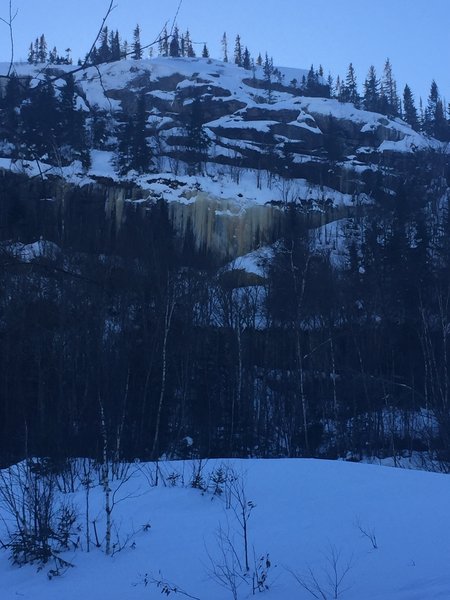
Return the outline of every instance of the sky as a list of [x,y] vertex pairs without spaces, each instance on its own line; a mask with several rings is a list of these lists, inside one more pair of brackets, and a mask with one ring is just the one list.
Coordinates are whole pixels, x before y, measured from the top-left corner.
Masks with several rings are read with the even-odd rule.
[[[182,31],[189,29],[199,55],[205,41],[213,58],[222,58],[220,41],[225,31],[229,41],[229,53],[232,54],[236,34],[240,34],[243,45],[248,47],[254,57],[267,51],[276,65],[304,68],[323,66],[325,74],[345,76],[348,66],[352,61],[361,87],[371,63],[381,75],[386,57],[390,59],[400,92],[408,82],[417,100],[422,96],[425,103],[432,79],[436,80],[442,97],[450,102],[448,27],[450,22],[450,0],[376,0],[369,2],[362,0],[115,0],[115,7],[107,21],[109,28],[118,29],[122,38],[131,41],[134,27],[139,22],[142,43],[149,43],[155,40],[166,22],[170,28],[175,18]],[[18,13],[14,22],[15,56],[25,60],[30,42],[43,33],[50,47],[56,46],[61,55],[68,46],[72,49],[74,58],[84,57],[94,38],[111,0],[11,0],[13,8]],[[9,34],[5,24],[0,23],[0,60],[8,60],[10,56]],[[9,0],[0,0],[0,17],[7,18]]]

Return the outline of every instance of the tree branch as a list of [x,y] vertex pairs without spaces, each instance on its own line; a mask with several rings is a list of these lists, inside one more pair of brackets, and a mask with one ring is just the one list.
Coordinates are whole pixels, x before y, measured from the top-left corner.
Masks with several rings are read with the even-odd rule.
[[9,0],[9,15],[7,19],[0,17],[0,21],[4,23],[8,27],[9,31],[11,51],[10,63],[8,68],[7,77],[9,77],[13,68],[14,58],[14,42],[13,27],[13,23],[18,13],[17,9],[13,15],[12,0]]

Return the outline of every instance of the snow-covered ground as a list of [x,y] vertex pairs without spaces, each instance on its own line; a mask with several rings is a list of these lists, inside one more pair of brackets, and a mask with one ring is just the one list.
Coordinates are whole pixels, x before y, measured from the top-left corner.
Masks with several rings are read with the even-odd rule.
[[[251,576],[243,577],[234,597],[231,590],[219,585],[211,572],[227,564],[228,571],[236,568],[230,558],[231,548],[218,542],[219,527],[232,543],[238,559],[243,559],[242,528],[232,507],[240,506],[233,491],[244,492],[248,526],[250,574],[254,571],[254,557],[270,561],[264,595],[267,600],[300,600],[314,597],[297,580],[316,592],[323,590],[322,600],[336,597],[330,589],[330,580],[348,570],[338,588],[339,597],[348,600],[427,600],[450,597],[450,515],[450,489],[448,475],[362,464],[312,460],[254,460],[210,461],[202,464],[202,481],[210,486],[207,492],[192,488],[190,483],[199,464],[190,462],[160,463],[159,485],[155,486],[155,464],[135,464],[130,467],[130,479],[117,490],[112,517],[114,526],[112,541],[125,540],[134,531],[122,550],[111,557],[95,547],[87,554],[84,518],[80,516],[80,549],[66,553],[63,557],[75,565],[59,577],[47,578],[50,564],[38,572],[36,566],[17,567],[10,564],[6,551],[0,554],[0,597],[4,600],[22,599],[33,600],[141,600],[161,597],[166,582],[166,594],[175,597],[208,600],[244,599],[252,596]],[[100,485],[90,490],[90,521],[95,520],[100,541],[104,538],[103,495]],[[238,475],[237,486],[222,483],[223,493],[217,496],[208,474],[217,472],[220,465]],[[78,507],[81,515],[85,505],[85,491],[80,484],[78,491],[67,495]],[[2,519],[8,517],[3,508],[0,512]]]

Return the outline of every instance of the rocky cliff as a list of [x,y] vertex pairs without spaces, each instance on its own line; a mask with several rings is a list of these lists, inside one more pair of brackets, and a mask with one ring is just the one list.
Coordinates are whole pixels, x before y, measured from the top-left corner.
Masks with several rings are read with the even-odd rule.
[[[224,257],[236,257],[276,238],[283,207],[291,203],[301,204],[305,211],[319,216],[311,221],[317,225],[352,212],[356,206],[371,203],[379,189],[389,193],[422,152],[444,152],[442,144],[415,131],[400,119],[356,109],[353,105],[333,99],[306,97],[298,84],[307,71],[280,68],[277,82],[266,80],[260,66],[251,71],[213,59],[159,58],[138,61],[121,61],[75,72],[76,106],[86,117],[92,163],[87,172],[78,162],[49,164],[45,155],[24,161],[6,141],[1,146],[0,166],[6,170],[18,171],[26,176],[57,177],[77,187],[101,183],[119,191],[106,193],[104,208],[107,218],[114,218],[116,228],[126,217],[125,203],[150,203],[162,198],[170,203],[169,211],[173,224],[181,236],[192,230],[198,248],[207,247]],[[129,171],[117,173],[118,134],[126,121],[135,118],[141,99],[144,103],[146,143],[151,154],[150,167],[144,172]],[[64,90],[69,66],[60,66],[46,72],[59,95]],[[17,75],[35,86],[43,76],[43,70],[29,65],[17,65]],[[202,148],[196,147],[193,130],[202,136]],[[96,136],[95,129],[101,122],[104,136]]]

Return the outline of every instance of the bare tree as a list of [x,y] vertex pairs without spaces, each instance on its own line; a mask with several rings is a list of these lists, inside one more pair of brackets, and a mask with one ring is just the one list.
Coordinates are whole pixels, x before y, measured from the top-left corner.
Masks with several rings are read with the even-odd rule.
[[14,38],[13,23],[18,13],[18,9],[14,10],[12,4],[12,0],[9,0],[9,6],[8,15],[6,18],[0,17],[0,21],[6,25],[9,31],[10,45],[10,61],[6,77],[10,77],[13,68],[14,58]]
[[356,520],[355,525],[361,533],[363,537],[367,538],[370,542],[373,548],[374,549],[378,549],[378,544],[375,531],[373,527],[363,525],[359,517]]
[[168,277],[166,303],[164,321],[164,329],[162,351],[162,360],[161,385],[158,405],[156,418],[155,431],[152,448],[152,457],[155,458],[158,451],[158,447],[162,409],[165,395],[167,376],[167,352],[168,338],[171,328],[172,319],[176,300],[175,287],[169,274]]
[[305,573],[301,574],[290,570],[290,572],[301,587],[307,591],[310,595],[318,600],[338,600],[349,588],[344,586],[344,582],[352,567],[352,560],[343,561],[341,552],[342,551],[331,544],[325,558],[325,565],[320,574],[311,567],[309,565]]
[[248,524],[251,513],[256,506],[254,502],[247,499],[247,495],[246,491],[244,478],[239,476],[233,470],[229,473],[227,485],[229,497],[231,501],[230,507],[236,517],[243,538],[244,552],[243,551],[245,571],[249,572],[250,568],[249,563],[249,533]]
[[234,540],[229,531],[225,531],[220,525],[216,533],[216,538],[218,555],[214,556],[208,551],[207,551],[211,566],[208,571],[210,577],[220,585],[231,592],[233,600],[238,600],[238,589],[244,583],[248,583],[247,577]]

